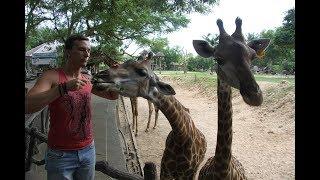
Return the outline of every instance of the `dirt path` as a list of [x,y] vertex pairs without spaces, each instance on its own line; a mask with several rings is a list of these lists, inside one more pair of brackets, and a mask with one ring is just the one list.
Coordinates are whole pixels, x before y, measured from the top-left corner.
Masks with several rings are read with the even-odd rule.
[[[289,94],[288,97],[282,97],[282,101],[268,104],[258,107],[251,107],[244,103],[237,90],[233,90],[234,94],[233,103],[233,144],[232,148],[233,154],[242,164],[246,171],[248,179],[295,179],[294,145],[295,143],[294,120],[294,94]],[[190,89],[185,89],[173,82],[165,81],[172,85],[176,92],[176,98],[185,106],[190,109],[191,116],[197,127],[202,131],[206,138],[208,147],[205,159],[203,165],[209,157],[214,155],[216,142],[217,126],[217,99],[214,97],[209,99],[203,96],[196,88]],[[166,137],[171,130],[170,124],[160,111],[159,116],[158,125],[156,129],[152,129],[154,121],[154,114],[152,117],[151,128],[148,134],[144,131],[147,125],[148,111],[148,107],[147,100],[138,97],[138,109],[139,113],[138,120],[139,132],[136,138],[138,148],[141,162],[151,161],[156,163],[158,176],[160,172],[160,164],[165,144]],[[282,84],[259,83],[262,90],[263,91],[272,86],[279,86]],[[129,112],[129,118],[132,118],[130,103],[129,99],[125,97],[125,103]]]

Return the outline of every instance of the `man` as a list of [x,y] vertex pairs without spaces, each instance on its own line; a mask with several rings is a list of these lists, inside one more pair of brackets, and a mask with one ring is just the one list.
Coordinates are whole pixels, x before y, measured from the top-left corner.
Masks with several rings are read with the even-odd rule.
[[66,61],[65,65],[61,68],[46,71],[37,81],[27,94],[26,99],[26,113],[32,113],[40,110],[47,105],[49,105],[50,117],[50,127],[48,135],[48,147],[45,158],[46,162],[45,169],[46,167],[48,180],[73,179],[82,180],[93,180],[95,172],[95,148],[93,138],[93,131],[91,111],[91,93],[107,99],[114,100],[118,98],[118,93],[109,91],[107,92],[96,91],[92,86],[89,75],[81,73],[81,69],[85,67],[88,61],[90,54],[90,43],[87,37],[80,35],[72,35],[66,40],[64,50]]

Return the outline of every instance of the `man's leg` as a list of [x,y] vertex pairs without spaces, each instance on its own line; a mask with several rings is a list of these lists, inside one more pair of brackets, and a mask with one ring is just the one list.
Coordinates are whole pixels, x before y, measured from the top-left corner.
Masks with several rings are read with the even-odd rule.
[[69,171],[61,172],[63,171],[56,171],[58,172],[51,171],[47,171],[47,180],[73,180],[73,172]]
[[46,153],[45,160],[46,161],[45,168],[47,171],[47,180],[73,180],[73,175],[77,167],[79,167],[79,163],[77,155],[77,151],[72,151],[68,152],[56,150],[48,149]]
[[75,172],[75,179],[78,180],[94,180],[95,174],[95,164],[96,162],[95,147],[93,142],[92,144],[85,148],[81,150],[78,150],[78,156],[80,161],[80,165]]

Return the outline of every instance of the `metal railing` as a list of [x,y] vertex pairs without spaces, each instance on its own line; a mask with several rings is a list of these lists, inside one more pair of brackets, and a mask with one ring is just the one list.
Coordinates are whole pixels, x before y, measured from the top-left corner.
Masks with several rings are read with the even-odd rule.
[[25,170],[26,172],[30,170],[32,162],[33,163],[37,165],[41,165],[45,164],[44,159],[39,161],[33,158],[34,155],[38,153],[38,144],[43,143],[43,142],[47,143],[47,136],[49,125],[49,113],[47,105],[46,107],[45,107],[39,111],[28,115],[29,116],[25,122],[25,143],[26,141],[25,148]]
[[40,142],[44,142],[47,143],[47,138],[45,134],[40,133],[37,129],[38,128],[32,127],[34,128],[25,127],[25,131],[29,136],[30,134],[30,140],[29,144],[28,149],[26,149],[28,152],[27,157],[25,163],[25,172],[30,171],[31,167],[32,162],[33,163],[39,166],[45,164],[45,160],[44,159],[39,161],[34,159],[32,156],[35,154],[34,151],[33,151],[36,146],[36,139],[40,140]]

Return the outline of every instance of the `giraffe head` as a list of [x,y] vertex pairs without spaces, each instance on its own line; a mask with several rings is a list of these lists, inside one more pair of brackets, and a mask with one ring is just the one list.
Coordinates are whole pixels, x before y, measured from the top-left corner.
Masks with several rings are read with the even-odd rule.
[[107,89],[119,92],[122,95],[128,97],[143,97],[147,99],[154,100],[154,92],[158,92],[165,95],[174,95],[175,93],[174,89],[170,85],[160,81],[158,77],[151,69],[151,65],[150,61],[154,54],[151,51],[146,58],[138,60],[139,61],[127,61],[122,64],[117,64],[113,66],[106,70],[100,72],[95,75],[92,80],[93,86],[95,88],[102,91]]
[[197,53],[201,56],[206,58],[213,57],[217,62],[217,73],[218,77],[233,87],[240,90],[240,93],[246,103],[253,106],[258,106],[262,104],[263,98],[261,90],[254,77],[250,70],[251,61],[258,57],[259,59],[264,55],[264,51],[270,43],[270,39],[256,39],[248,43],[246,43],[242,33],[241,24],[242,26],[242,21],[238,16],[235,21],[236,26],[236,30],[231,36],[227,34],[224,29],[222,20],[220,19],[217,20],[217,24],[220,32],[219,38],[219,42],[217,46],[213,47],[207,42],[202,40],[193,40],[193,45]]

